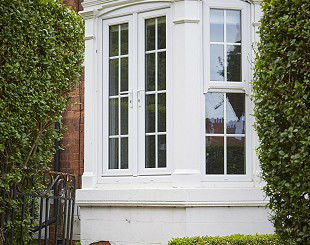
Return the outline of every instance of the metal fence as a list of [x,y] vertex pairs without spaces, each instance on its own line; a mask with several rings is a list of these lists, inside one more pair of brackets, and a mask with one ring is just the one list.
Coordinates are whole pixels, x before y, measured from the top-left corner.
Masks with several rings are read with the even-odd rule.
[[[26,178],[20,187],[15,187],[10,193],[4,193],[5,198],[16,204],[14,208],[7,208],[1,217],[2,227],[5,227],[2,233],[2,240],[3,244],[57,244],[67,245],[72,243],[73,222],[74,215],[75,197],[76,181],[73,175],[57,172],[47,172],[42,178],[42,182],[47,188],[43,191],[37,192],[31,187],[35,186],[32,178]],[[28,233],[30,240],[24,241],[25,233]]]

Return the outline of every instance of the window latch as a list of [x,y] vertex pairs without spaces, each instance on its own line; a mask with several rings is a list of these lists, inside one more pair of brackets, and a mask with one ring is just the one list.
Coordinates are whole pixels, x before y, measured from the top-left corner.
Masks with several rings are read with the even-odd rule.
[[133,92],[131,89],[129,92],[129,107],[132,108],[133,108]]
[[137,95],[138,107],[142,107],[143,97],[144,89],[140,89],[137,91]]

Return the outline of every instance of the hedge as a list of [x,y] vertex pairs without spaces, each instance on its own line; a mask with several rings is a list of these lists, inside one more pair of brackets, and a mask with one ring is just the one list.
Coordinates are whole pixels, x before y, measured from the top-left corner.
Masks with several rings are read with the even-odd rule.
[[280,241],[276,235],[243,235],[235,234],[237,235],[233,235],[221,237],[206,237],[208,236],[203,237],[181,238],[175,238],[168,242],[168,245],[281,245]]
[[[8,198],[3,198],[3,193],[11,190],[13,186],[17,185],[21,191],[38,191],[43,171],[48,168],[54,154],[54,140],[62,137],[54,128],[54,122],[61,122],[61,115],[66,109],[70,102],[69,93],[80,80],[82,67],[84,48],[84,29],[83,22],[80,16],[63,5],[61,1],[57,0],[1,0],[0,8],[0,136],[0,245],[3,233],[7,229],[14,229],[18,232],[15,227],[3,224],[3,212],[4,208],[16,207],[15,217],[17,222],[24,222],[25,226],[24,235],[26,244],[29,220],[19,220],[18,200],[13,201]],[[25,175],[33,177],[36,184],[31,190],[24,190],[24,185],[21,183]]]
[[258,48],[253,87],[255,107],[256,127],[260,142],[258,154],[262,170],[262,176],[266,183],[264,190],[270,199],[269,206],[272,212],[272,220],[277,234],[288,244],[310,244],[310,118],[310,0],[264,0],[262,4],[263,16],[259,33],[261,39]]

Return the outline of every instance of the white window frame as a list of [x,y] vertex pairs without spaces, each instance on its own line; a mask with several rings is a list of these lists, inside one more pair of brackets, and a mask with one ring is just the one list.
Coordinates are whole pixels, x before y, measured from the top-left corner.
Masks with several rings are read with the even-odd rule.
[[[251,52],[251,8],[249,3],[239,0],[204,0],[203,5],[203,32],[204,66],[204,82],[203,86],[204,88],[202,100],[203,116],[202,122],[203,122],[203,143],[204,141],[202,152],[203,152],[202,169],[201,167],[203,181],[237,181],[235,182],[251,181],[254,162],[253,161],[253,118],[250,116],[253,110],[250,98],[251,91],[251,87],[249,83],[251,78],[250,62],[252,53]],[[246,174],[244,175],[206,174],[206,143],[205,120],[205,114],[206,108],[205,101],[205,97],[208,92],[227,93],[245,93],[245,117],[246,121],[245,126],[245,138]],[[218,81],[214,82],[210,81],[210,9],[237,10],[241,10],[241,33],[242,39],[241,48],[242,52],[241,56],[242,64],[242,82],[225,82]]]
[[[139,14],[138,24],[138,45],[139,43],[138,52],[138,67],[143,69],[138,69],[138,98],[140,102],[138,105],[139,114],[138,112],[138,123],[139,127],[138,136],[138,155],[140,160],[138,166],[138,175],[167,175],[171,174],[171,151],[168,149],[171,145],[171,125],[172,120],[170,111],[172,107],[171,94],[172,81],[171,76],[171,63],[172,65],[171,58],[171,23],[170,9],[162,9],[157,11],[147,12]],[[166,16],[166,155],[166,168],[145,168],[145,20],[162,16]]]
[[[139,13],[135,11],[124,16],[116,16],[114,15],[109,18],[99,19],[98,27],[98,49],[99,61],[98,69],[102,71],[102,79],[99,88],[101,95],[101,100],[98,107],[98,113],[101,118],[102,138],[99,137],[98,151],[101,152],[99,159],[98,173],[99,183],[103,181],[102,177],[125,177],[155,175],[171,175],[171,154],[169,150],[169,146],[172,140],[169,133],[171,126],[171,119],[169,111],[171,110],[171,69],[172,65],[171,60],[171,18],[170,9],[166,5],[162,8],[153,10],[151,8],[143,10]],[[145,168],[145,104],[145,93],[144,95],[145,80],[144,76],[145,72],[144,53],[145,55],[145,30],[144,25],[146,19],[157,17],[166,16],[166,134],[167,158],[166,168]],[[129,43],[128,50],[128,60],[129,64],[128,71],[128,82],[129,100],[131,100],[131,104],[128,109],[128,140],[128,169],[109,169],[109,99],[109,26],[115,25],[128,23],[128,39]]]

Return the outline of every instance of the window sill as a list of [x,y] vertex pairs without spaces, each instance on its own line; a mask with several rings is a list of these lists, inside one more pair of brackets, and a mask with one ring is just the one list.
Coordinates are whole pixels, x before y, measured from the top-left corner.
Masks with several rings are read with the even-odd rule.
[[77,191],[77,196],[76,201],[78,205],[82,207],[97,206],[123,206],[164,207],[242,207],[240,206],[256,207],[265,206],[267,202],[263,192],[257,188],[187,188],[136,188],[120,189],[111,188],[107,189],[82,189]]

